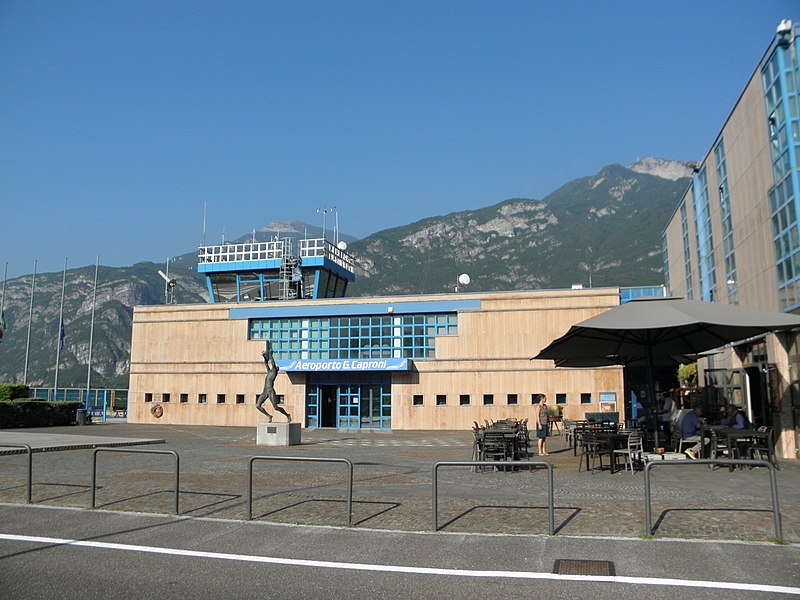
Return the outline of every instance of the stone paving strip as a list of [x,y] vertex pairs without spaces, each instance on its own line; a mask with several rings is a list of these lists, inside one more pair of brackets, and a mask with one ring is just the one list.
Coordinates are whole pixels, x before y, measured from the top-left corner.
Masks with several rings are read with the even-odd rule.
[[[33,503],[46,505],[90,508],[93,446],[79,447],[78,436],[115,441],[130,449],[175,451],[180,457],[180,512],[184,516],[247,519],[247,478],[249,459],[254,456],[281,456],[349,459],[354,465],[352,527],[432,532],[432,466],[437,462],[471,460],[471,432],[363,432],[303,429],[301,445],[285,447],[256,446],[254,428],[151,426],[116,422],[80,427],[13,431],[41,442],[41,436],[52,436],[54,446],[76,449],[33,453]],[[716,469],[687,463],[686,467],[653,469],[652,474],[652,515],[657,537],[770,541],[775,536],[767,469]],[[547,481],[545,469],[522,469],[514,472],[480,471],[460,467],[440,469],[438,524],[441,531],[516,534],[548,534]],[[644,536],[644,472],[578,472],[578,458],[556,437],[550,439],[548,461],[553,464],[556,534],[626,536]],[[255,461],[253,468],[253,519],[277,522],[337,526],[347,525],[345,469],[338,463]],[[164,514],[173,511],[174,459],[164,455],[100,452],[97,456],[97,509]],[[783,540],[800,544],[800,463],[781,460],[778,482]],[[0,503],[25,502],[27,457],[22,454],[0,455]],[[128,445],[140,439],[143,445]]]

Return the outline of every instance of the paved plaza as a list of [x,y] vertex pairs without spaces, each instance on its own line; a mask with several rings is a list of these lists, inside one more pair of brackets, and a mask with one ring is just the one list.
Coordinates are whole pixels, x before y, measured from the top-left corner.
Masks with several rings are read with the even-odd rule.
[[[168,515],[174,511],[175,458],[167,450],[179,456],[179,511],[182,516],[242,520],[248,517],[247,479],[251,457],[346,458],[354,464],[352,528],[432,532],[432,466],[438,462],[471,460],[472,432],[435,431],[393,432],[302,430],[302,444],[286,447],[256,445],[256,428],[141,425],[113,419],[104,424],[57,428],[0,431],[0,444],[29,443],[33,448],[32,503],[43,506],[90,508],[93,464],[96,459],[96,506],[98,510]],[[775,538],[768,468],[716,469],[686,461],[681,467],[655,468],[651,472],[652,516],[656,538],[767,541]],[[439,469],[439,531],[463,533],[548,534],[548,481],[546,468],[474,472],[470,467],[448,467]],[[556,535],[635,537],[645,536],[644,472],[578,471],[578,459],[557,435],[548,441],[550,455],[544,458],[553,465]],[[257,521],[332,526],[347,525],[347,470],[342,463],[255,460],[253,465],[252,518]],[[783,540],[800,544],[800,463],[782,460],[777,475]],[[1,454],[0,459],[0,503],[25,503],[27,487],[27,457],[23,454]],[[96,446],[160,453],[94,452]]]

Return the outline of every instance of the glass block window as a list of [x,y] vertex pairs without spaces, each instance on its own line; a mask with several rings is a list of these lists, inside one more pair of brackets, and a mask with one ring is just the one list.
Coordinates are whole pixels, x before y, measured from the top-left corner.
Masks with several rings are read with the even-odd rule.
[[690,240],[688,210],[685,200],[679,207],[680,215],[683,247],[686,295],[687,299],[693,299],[694,295],[690,246]]
[[714,248],[708,187],[707,171],[704,167],[693,177],[692,194],[694,201],[695,227],[698,261],[699,284],[701,300],[708,301],[714,301],[716,292],[716,266],[714,258]]
[[457,336],[457,313],[439,313],[435,314],[385,315],[280,319],[254,319],[250,321],[250,340],[271,340],[276,358],[285,359],[323,360],[367,358],[409,358],[422,359],[435,357],[435,341],[438,336]]
[[775,265],[778,282],[779,309],[790,312],[800,306],[800,243],[797,219],[797,192],[800,187],[800,85],[800,65],[797,52],[797,38],[776,45],[775,49],[764,65],[762,73],[767,123],[773,172],[773,186],[769,193]]

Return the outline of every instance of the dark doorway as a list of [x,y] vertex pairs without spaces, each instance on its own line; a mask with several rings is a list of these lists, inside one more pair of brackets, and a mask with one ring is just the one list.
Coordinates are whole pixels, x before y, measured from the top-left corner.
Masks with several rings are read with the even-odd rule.
[[745,367],[748,377],[748,384],[753,425],[754,427],[763,426],[772,426],[772,416],[769,405],[768,396],[768,387],[767,370],[759,365]]
[[331,385],[324,385],[320,387],[320,417],[319,426],[332,428],[337,426],[337,386]]

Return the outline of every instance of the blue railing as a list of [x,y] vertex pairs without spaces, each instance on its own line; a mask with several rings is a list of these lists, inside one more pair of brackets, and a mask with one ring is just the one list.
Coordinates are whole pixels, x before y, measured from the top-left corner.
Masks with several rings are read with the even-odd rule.
[[83,403],[89,416],[101,418],[104,422],[108,415],[119,416],[127,416],[128,394],[128,389],[88,389],[88,393],[85,388],[59,388],[55,390],[51,388],[30,388],[30,398],[52,402],[78,402]]

